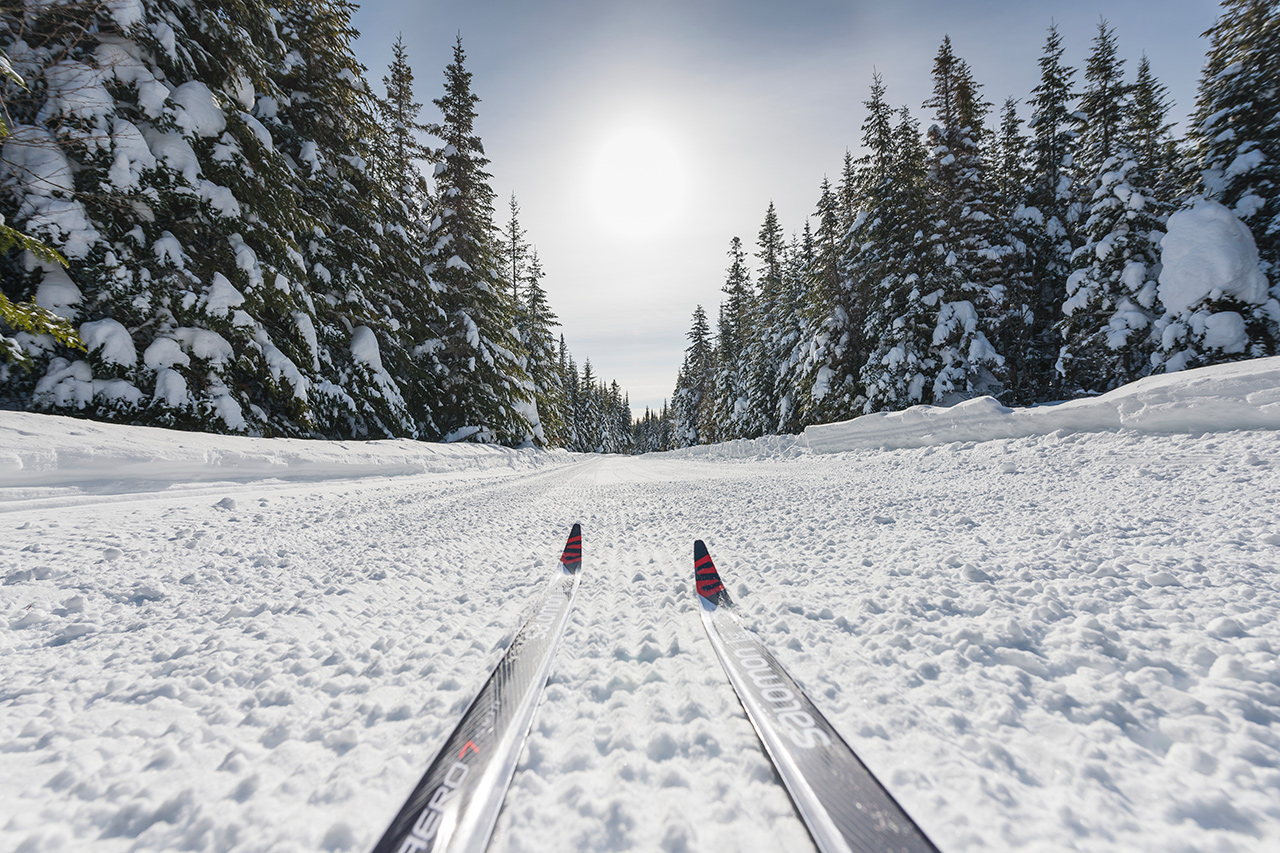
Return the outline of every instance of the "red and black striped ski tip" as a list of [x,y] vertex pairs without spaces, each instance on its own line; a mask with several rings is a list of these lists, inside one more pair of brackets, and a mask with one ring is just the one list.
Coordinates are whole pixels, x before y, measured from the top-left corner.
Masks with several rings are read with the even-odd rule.
[[718,606],[725,606],[733,604],[722,582],[705,544],[702,540],[695,540],[694,548],[695,581],[697,592],[701,597]]
[[582,560],[581,541],[581,524],[575,523],[572,527],[563,552],[560,558],[560,562],[568,573],[575,573],[580,569]]
[[863,763],[755,634],[743,626],[734,607],[719,606],[731,603],[703,542],[695,542],[695,574],[702,602],[701,617],[710,642],[749,719],[815,843],[821,853],[938,853],[935,846]]
[[561,557],[562,570],[553,572],[526,623],[520,628],[490,676],[375,847],[372,853],[483,853],[487,847],[543,691],[558,643],[567,624],[581,576],[581,527],[575,523]]

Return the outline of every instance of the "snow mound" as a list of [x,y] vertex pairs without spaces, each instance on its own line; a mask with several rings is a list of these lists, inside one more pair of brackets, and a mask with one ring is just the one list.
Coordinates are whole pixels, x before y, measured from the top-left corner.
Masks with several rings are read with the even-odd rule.
[[73,485],[91,488],[95,494],[133,492],[143,483],[148,491],[182,483],[273,480],[317,480],[444,473],[497,468],[524,469],[571,462],[574,458],[566,451],[515,450],[494,446],[434,444],[409,440],[343,441],[239,437],[102,423],[66,417],[23,412],[0,412],[0,501],[30,498],[36,490]]
[[897,412],[873,414],[838,423],[810,426],[801,440],[814,452],[829,453],[862,449],[919,447],[959,441],[974,442],[1045,435],[1061,430],[1071,432],[1097,432],[1124,429],[1153,434],[1216,432],[1246,429],[1280,429],[1280,357],[1270,357],[1145,378],[1097,397],[1019,409],[1007,408],[991,397],[974,398],[952,407],[918,406]]

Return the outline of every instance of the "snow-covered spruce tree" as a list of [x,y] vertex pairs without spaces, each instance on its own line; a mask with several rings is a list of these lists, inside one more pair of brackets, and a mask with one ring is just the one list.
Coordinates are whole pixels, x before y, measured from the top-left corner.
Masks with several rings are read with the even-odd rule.
[[799,433],[804,427],[804,395],[807,361],[815,335],[810,316],[812,278],[810,273],[814,266],[816,251],[810,222],[806,218],[800,235],[793,235],[783,262],[784,337],[778,349],[784,360],[779,364],[778,383],[778,431],[781,435]]
[[990,105],[982,102],[966,63],[954,55],[949,38],[945,38],[934,61],[934,96],[923,105],[934,110],[935,120],[927,132],[928,160],[925,182],[931,225],[927,237],[934,260],[922,281],[926,304],[937,307],[931,346],[939,364],[928,393],[933,402],[946,405],[981,395],[1002,393],[1004,359],[992,345],[1003,297],[1003,261],[1010,249],[1001,232],[994,187],[981,151],[985,115]]
[[1063,63],[1064,50],[1056,26],[1051,26],[1039,64],[1042,78],[1031,94],[1029,183],[1024,204],[1015,212],[1020,227],[1028,237],[1029,283],[1032,298],[1029,336],[1025,343],[1021,399],[1050,400],[1057,386],[1056,364],[1061,344],[1058,328],[1076,238],[1075,231],[1079,217],[1073,165],[1081,119],[1071,106],[1076,96],[1071,84],[1076,70]]
[[272,434],[312,434],[325,428],[315,406],[314,309],[308,298],[296,235],[307,227],[288,166],[255,114],[257,94],[276,91],[271,73],[281,59],[269,9],[253,0],[206,5],[158,0],[145,4],[86,2],[9,8],[3,19],[5,44],[31,88],[5,97],[17,125],[4,150],[5,216],[60,249],[71,263],[66,271],[27,255],[6,258],[5,291],[34,301],[79,324],[90,351],[83,358],[41,335],[23,340],[36,370],[4,385],[11,405],[139,423]]
[[808,274],[806,317],[810,332],[801,370],[799,393],[802,404],[802,419],[805,424],[823,423],[847,419],[861,411],[863,400],[858,373],[864,359],[861,323],[861,304],[856,303],[843,273],[845,244],[839,211],[839,196],[824,177],[816,210],[817,228],[813,237],[814,251]]
[[393,45],[393,59],[383,80],[386,96],[377,104],[385,139],[385,149],[382,155],[383,167],[408,215],[422,215],[422,206],[429,200],[429,186],[416,164],[430,160],[430,152],[420,140],[420,135],[428,130],[419,120],[423,105],[415,100],[414,75],[401,34]]
[[726,297],[721,307],[715,347],[717,352],[714,399],[712,406],[712,420],[716,441],[755,436],[750,434],[748,411],[751,350],[755,337],[756,301],[745,250],[740,239],[735,236],[731,240],[728,254],[730,261],[722,291]]
[[1001,399],[1010,404],[1029,404],[1036,401],[1034,391],[1042,384],[1034,374],[1039,362],[1027,351],[1032,329],[1034,295],[1032,287],[1030,250],[1034,232],[1030,222],[1019,214],[1027,195],[1030,175],[1027,166],[1028,140],[1022,132],[1022,122],[1017,113],[1017,101],[1010,97],[1003,104],[999,134],[992,147],[992,171],[997,200],[995,217],[1003,228],[1008,249],[1002,264],[1003,291],[993,333],[993,343],[1005,359],[1003,379],[1006,391]]
[[523,369],[515,332],[515,305],[498,269],[501,263],[493,221],[494,196],[485,167],[489,163],[474,127],[478,97],[471,90],[471,73],[465,69],[465,53],[459,36],[454,48],[453,60],[445,71],[445,93],[433,102],[442,112],[442,120],[429,128],[444,144],[436,151],[435,210],[428,237],[429,273],[442,286],[446,317],[438,358],[441,363],[439,424],[446,440],[494,441],[515,445],[530,440],[538,433],[537,415],[528,378]]
[[699,304],[693,314],[690,330],[687,335],[690,344],[686,351],[671,401],[672,447],[677,448],[709,443],[711,431],[710,417],[714,394],[715,365],[712,350],[711,334],[705,311]]
[[785,292],[784,272],[785,246],[783,233],[774,205],[771,200],[757,238],[755,258],[759,261],[759,292],[755,303],[749,352],[746,359],[747,381],[747,403],[743,434],[751,436],[777,433],[779,429],[779,411],[781,368],[794,343],[789,334],[793,319],[790,315]]
[[[1269,287],[1265,295],[1244,282],[1223,282],[1201,294],[1169,285],[1177,294],[1167,317],[1163,319],[1161,357],[1165,370],[1280,352],[1280,36],[1280,3],[1275,0],[1224,0],[1220,16],[1207,33],[1210,45],[1202,75],[1190,134],[1192,163],[1198,174],[1195,192],[1227,208],[1248,227]],[[1218,211],[1205,207],[1206,227],[1216,224],[1222,238],[1233,230]],[[1177,276],[1166,256],[1166,270]]]
[[545,275],[536,250],[531,248],[523,285],[521,312],[522,325],[521,337],[526,357],[526,366],[546,443],[555,446],[563,446],[564,422],[566,403],[560,378],[555,338],[552,330],[559,325],[556,314],[552,310],[546,293],[541,283]]
[[584,362],[583,368],[578,381],[580,392],[576,414],[580,445],[578,449],[583,452],[604,453],[603,447],[604,417],[603,402],[600,391],[598,379],[588,357]]
[[1157,81],[1151,69],[1148,57],[1144,54],[1140,60],[1136,79],[1131,88],[1131,107],[1127,116],[1127,145],[1132,152],[1138,168],[1152,188],[1157,198],[1173,204],[1181,195],[1179,152],[1168,117],[1171,106],[1166,88]]
[[562,430],[558,446],[573,451],[580,451],[583,443],[580,423],[581,391],[577,367],[572,355],[568,351],[563,333],[559,341],[557,357],[558,370],[561,383],[561,391],[564,402]]
[[[877,201],[866,232],[869,239],[865,259],[872,282],[872,307],[868,322],[868,337],[875,343],[863,369],[862,381],[867,393],[866,411],[898,410],[924,401],[930,377],[936,373],[937,360],[931,349],[937,302],[929,303],[922,283],[932,278],[933,253],[924,236],[930,225],[925,189],[926,154],[920,139],[919,126],[904,106],[894,129],[888,170],[874,195]],[[873,267],[871,261],[878,257],[880,261]]]
[[[13,303],[0,289],[0,384],[6,381],[13,366],[24,370],[30,366],[30,360],[18,339],[8,335],[20,333],[30,336],[48,335],[54,343],[83,350],[84,346],[74,328],[67,320],[32,302]],[[53,266],[66,267],[66,259],[46,244],[10,226],[0,216],[0,257],[18,251],[29,253],[34,260]],[[0,50],[0,78],[25,90],[25,80],[13,69],[6,53]],[[10,134],[7,107],[0,100],[0,142]]]
[[[1086,68],[1086,86],[1080,102],[1084,120],[1080,137],[1079,186],[1086,189],[1080,245],[1075,251],[1059,328],[1063,343],[1057,367],[1063,389],[1070,395],[1106,391],[1145,375],[1151,369],[1152,327],[1157,316],[1156,297],[1160,268],[1158,246],[1169,204],[1155,195],[1158,176],[1140,166],[1133,146],[1136,103],[1122,77],[1123,61],[1118,58],[1113,30],[1101,22]],[[1163,117],[1147,115],[1143,121],[1160,125]],[[1147,86],[1155,84],[1148,74]]]
[[[317,363],[326,376],[315,388],[315,405],[324,412],[328,435],[357,438],[395,436],[437,438],[436,402],[435,323],[441,315],[438,294],[423,265],[422,181],[410,146],[402,159],[398,149],[415,130],[416,116],[407,68],[392,67],[386,101],[376,100],[351,49],[357,35],[350,21],[354,5],[344,0],[276,2],[277,30],[283,56],[277,71],[279,97],[259,98],[258,115],[293,168],[300,191],[297,207],[311,223],[299,236],[308,283],[316,309]],[[401,116],[384,128],[378,115],[398,111]]]

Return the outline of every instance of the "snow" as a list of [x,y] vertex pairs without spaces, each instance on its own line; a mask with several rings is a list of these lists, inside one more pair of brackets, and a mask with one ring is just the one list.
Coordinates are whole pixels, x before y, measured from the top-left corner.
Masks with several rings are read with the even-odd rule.
[[67,257],[78,259],[87,257],[91,247],[99,238],[80,201],[68,197],[74,190],[72,172],[69,162],[51,133],[41,127],[18,125],[5,140],[0,157],[0,174],[27,189],[17,217],[25,220],[25,230],[38,236],[51,235]]
[[202,137],[217,137],[226,129],[225,113],[218,104],[212,91],[202,82],[193,80],[182,84],[170,93],[170,100],[181,109],[175,112],[176,123],[187,133]]
[[979,397],[948,407],[920,405],[898,412],[869,414],[849,421],[807,427],[801,441],[816,452],[839,452],[862,449],[924,447],[952,442],[1028,437],[1062,431],[1098,432],[1121,429],[1156,434],[1167,434],[1248,429],[1280,429],[1280,357],[1271,357],[1145,378],[1097,397],[1019,409],[1009,409],[991,397]]
[[405,441],[337,442],[239,438],[110,425],[28,413],[0,412],[0,744],[0,849],[369,850],[495,663],[550,572],[571,522],[584,523],[584,584],[490,848],[494,851],[802,850],[812,849],[704,637],[692,591],[691,540],[705,538],[746,620],[943,851],[1264,851],[1280,846],[1280,594],[1274,509],[1280,488],[1280,358],[1159,375],[1090,401],[1010,411],[989,400],[865,419],[789,436],[628,459]]
[[188,366],[191,360],[182,350],[180,345],[176,340],[169,338],[156,338],[145,350],[143,357],[144,364],[149,368],[157,371],[176,366]]
[[106,7],[122,30],[127,29],[144,20],[144,12],[141,0],[107,0]]
[[1257,250],[1250,231],[1231,211],[1214,201],[1199,201],[1194,207],[1173,213],[1168,220],[1168,233],[1161,239],[1163,268],[1159,280],[1158,296],[1167,310],[1175,316],[1189,311],[1216,289],[1247,304],[1264,304],[1267,299],[1268,281],[1259,268]]
[[137,351],[128,329],[116,320],[108,318],[85,323],[80,326],[80,335],[90,352],[96,352],[104,362],[115,364],[126,367],[134,367],[137,362]]
[[37,288],[35,300],[37,305],[67,319],[74,319],[78,313],[75,307],[83,302],[83,295],[62,266],[45,262],[37,262],[43,271],[43,277]]
[[215,273],[205,295],[201,301],[206,311],[212,316],[229,316],[232,309],[244,303],[245,297],[227,278],[220,273]]

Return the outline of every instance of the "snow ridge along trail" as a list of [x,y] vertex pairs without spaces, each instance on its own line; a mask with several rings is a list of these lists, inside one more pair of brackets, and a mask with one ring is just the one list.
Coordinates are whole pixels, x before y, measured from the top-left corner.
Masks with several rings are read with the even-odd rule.
[[[531,611],[572,521],[582,521],[592,559],[493,837],[491,851],[809,850],[809,840],[701,632],[687,552],[698,537],[732,573],[729,588],[742,617],[943,853],[963,851],[1268,851],[1280,848],[1280,550],[1280,438],[1274,430],[1201,431],[1177,433],[1073,432],[817,454],[792,441],[634,459],[553,457],[486,468],[451,460],[451,470],[335,479],[246,478],[130,480],[101,455],[93,483],[0,481],[0,850],[369,851]],[[54,440],[1,412],[4,452],[26,460],[28,443]],[[1261,380],[1239,399],[1274,407],[1274,387]],[[123,440],[145,448],[154,434],[128,431]],[[1177,391],[1163,390],[1166,428]]]

